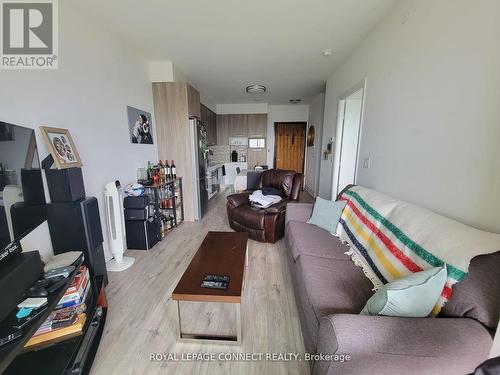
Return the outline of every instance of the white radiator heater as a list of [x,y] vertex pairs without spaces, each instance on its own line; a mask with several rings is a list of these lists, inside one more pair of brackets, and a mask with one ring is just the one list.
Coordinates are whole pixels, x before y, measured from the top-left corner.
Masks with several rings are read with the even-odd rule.
[[107,183],[105,186],[104,193],[106,212],[106,218],[108,230],[109,247],[114,257],[106,263],[107,270],[113,272],[119,272],[128,268],[134,263],[135,259],[131,257],[122,256],[126,248],[126,238],[124,217],[123,200],[121,190],[120,181]]

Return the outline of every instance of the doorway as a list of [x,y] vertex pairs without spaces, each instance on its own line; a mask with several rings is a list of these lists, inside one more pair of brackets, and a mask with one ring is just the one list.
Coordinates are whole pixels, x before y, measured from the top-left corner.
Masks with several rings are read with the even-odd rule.
[[356,182],[358,163],[359,146],[364,92],[364,82],[353,89],[339,100],[338,111],[337,136],[339,148],[338,165],[337,173],[334,175],[333,198],[348,185]]
[[304,171],[305,140],[306,126],[306,122],[281,122],[279,123],[275,123],[275,136],[274,159],[274,165],[276,169],[292,170],[298,173],[303,173]]

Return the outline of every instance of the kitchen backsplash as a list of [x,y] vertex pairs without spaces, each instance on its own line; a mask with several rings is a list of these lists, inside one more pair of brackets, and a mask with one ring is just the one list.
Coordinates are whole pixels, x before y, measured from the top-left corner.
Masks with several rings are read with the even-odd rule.
[[230,146],[228,145],[216,145],[212,146],[209,146],[209,150],[212,151],[213,155],[209,155],[210,162],[213,164],[226,163],[230,162]]
[[248,146],[240,146],[218,145],[209,146],[209,150],[211,150],[214,155],[209,155],[210,163],[212,164],[227,163],[231,162],[231,153],[234,149],[238,153],[238,157],[244,154],[247,158],[247,152]]

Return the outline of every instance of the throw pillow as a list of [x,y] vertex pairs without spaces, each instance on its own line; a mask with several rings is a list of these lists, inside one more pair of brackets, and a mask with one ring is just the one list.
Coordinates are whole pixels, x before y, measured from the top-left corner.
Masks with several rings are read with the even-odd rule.
[[380,315],[404,317],[426,317],[431,313],[443,290],[447,276],[446,266],[442,267],[438,267],[423,271],[417,272],[384,285],[370,298],[361,312],[364,315]]
[[314,205],[313,212],[311,218],[307,222],[307,223],[315,225],[330,232],[331,234],[335,234],[338,223],[343,210],[346,205],[346,201],[333,201],[322,199],[321,197],[317,197]]
[[262,191],[263,195],[273,195],[281,197],[283,197],[283,193],[278,189],[273,187],[262,187]]

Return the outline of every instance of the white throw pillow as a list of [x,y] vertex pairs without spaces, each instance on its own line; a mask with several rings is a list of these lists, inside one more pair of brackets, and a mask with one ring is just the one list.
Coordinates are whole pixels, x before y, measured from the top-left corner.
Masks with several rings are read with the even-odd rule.
[[417,272],[384,285],[370,298],[361,312],[364,315],[380,315],[404,317],[425,317],[429,315],[439,298],[443,290],[447,276],[446,266],[429,269],[425,271]]

